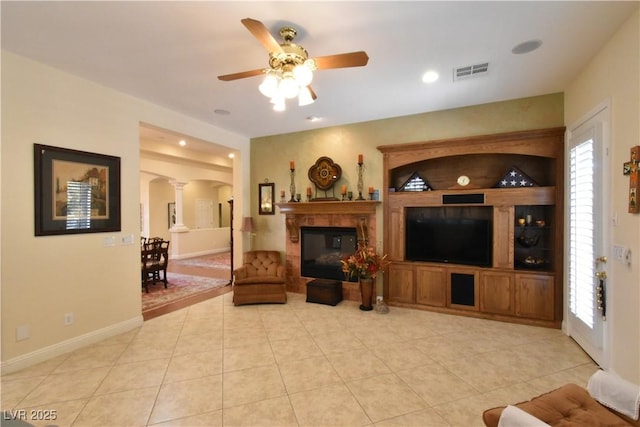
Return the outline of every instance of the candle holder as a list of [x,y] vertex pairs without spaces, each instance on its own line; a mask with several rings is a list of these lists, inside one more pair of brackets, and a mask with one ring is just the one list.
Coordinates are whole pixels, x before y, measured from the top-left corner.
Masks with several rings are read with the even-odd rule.
[[347,197],[350,202],[353,198],[353,193],[352,191],[348,191],[347,196]]
[[357,186],[358,194],[359,194],[356,200],[365,200],[362,195],[363,191],[363,175],[362,177],[363,169],[363,162],[358,162],[358,181]]
[[374,192],[370,189],[369,194],[369,200],[373,200],[373,196]]
[[291,168],[290,171],[290,180],[291,178],[290,184],[290,188],[291,198],[288,202],[296,202],[295,196],[296,192],[296,189],[294,180],[295,172],[295,168]]

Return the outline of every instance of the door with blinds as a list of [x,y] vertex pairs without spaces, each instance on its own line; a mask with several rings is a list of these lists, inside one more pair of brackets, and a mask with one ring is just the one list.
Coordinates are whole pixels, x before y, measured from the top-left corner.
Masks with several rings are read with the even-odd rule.
[[606,366],[606,317],[607,267],[609,210],[610,204],[608,187],[609,179],[608,137],[607,133],[609,112],[606,106],[601,108],[587,119],[570,130],[568,141],[568,165],[567,236],[567,295],[568,309],[567,330],[570,336],[601,366]]

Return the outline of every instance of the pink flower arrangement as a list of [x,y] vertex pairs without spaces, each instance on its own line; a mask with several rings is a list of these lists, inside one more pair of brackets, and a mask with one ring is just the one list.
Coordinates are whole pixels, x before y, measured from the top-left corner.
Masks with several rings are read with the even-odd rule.
[[359,247],[356,252],[345,259],[341,260],[342,270],[348,278],[357,277],[361,279],[372,279],[376,278],[378,273],[383,271],[389,265],[389,261],[386,259],[387,255],[381,256],[377,254],[373,247]]

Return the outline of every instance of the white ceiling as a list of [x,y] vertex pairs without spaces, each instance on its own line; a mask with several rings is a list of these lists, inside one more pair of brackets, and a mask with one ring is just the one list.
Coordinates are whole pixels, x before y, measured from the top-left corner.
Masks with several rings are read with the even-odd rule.
[[[248,137],[256,137],[427,112],[562,91],[638,5],[638,1],[614,2],[577,1],[447,2],[430,1],[286,2],[263,1],[135,2],[59,2],[1,1],[3,48]],[[297,43],[305,47],[311,57],[363,50],[371,57],[366,67],[316,71],[312,86],[319,97],[316,103],[301,108],[289,101],[286,112],[276,113],[258,90],[260,76],[229,82],[218,81],[219,75],[267,67],[268,53],[239,21],[247,17],[262,21],[278,40],[278,29],[286,24],[298,28]],[[454,82],[452,76],[454,67],[489,62],[489,72],[482,77]],[[528,54],[515,56],[510,50],[519,43],[534,39],[542,40],[542,47]],[[423,84],[420,76],[430,68],[441,74],[436,84]],[[310,115],[322,118],[315,123],[305,119]],[[229,115],[215,114],[216,109],[227,110]]]

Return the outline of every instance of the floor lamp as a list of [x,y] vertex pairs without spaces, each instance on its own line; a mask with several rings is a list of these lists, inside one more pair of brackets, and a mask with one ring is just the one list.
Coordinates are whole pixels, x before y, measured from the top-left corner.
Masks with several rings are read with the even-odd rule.
[[240,231],[250,233],[250,250],[253,250],[253,238],[255,234],[255,228],[254,223],[252,217],[243,217],[243,220],[242,225]]

